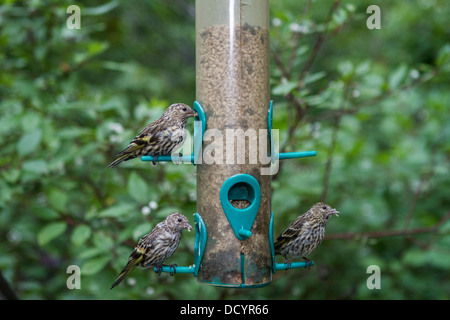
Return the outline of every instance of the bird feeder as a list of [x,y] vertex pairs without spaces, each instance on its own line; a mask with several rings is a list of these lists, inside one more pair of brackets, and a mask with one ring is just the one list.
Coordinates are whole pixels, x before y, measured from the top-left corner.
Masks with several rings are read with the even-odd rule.
[[[270,175],[261,175],[262,164],[257,140],[261,129],[268,129],[268,110],[270,100],[268,6],[268,0],[250,1],[221,0],[216,1],[204,0],[196,0],[196,76],[197,100],[205,111],[208,131],[214,136],[213,141],[203,141],[203,163],[197,167],[197,209],[205,224],[208,236],[200,270],[198,276],[198,281],[220,286],[241,287],[249,287],[267,285],[271,280],[271,255],[268,233],[271,216],[270,189]],[[210,165],[206,158],[208,150],[214,150],[213,161]],[[267,159],[267,143],[264,155]],[[271,166],[269,161],[265,166]]]
[[[196,100],[193,107],[197,114],[194,129],[194,150],[191,155],[175,156],[160,156],[156,161],[192,162],[197,167],[197,212],[195,216],[196,231],[194,264],[188,267],[176,267],[176,273],[192,273],[200,282],[218,286],[247,288],[264,286],[270,284],[273,272],[290,268],[306,267],[305,262],[294,262],[289,265],[275,263],[273,236],[274,217],[271,206],[271,168],[279,160],[315,156],[315,151],[279,153],[275,147],[272,126],[273,107],[270,98],[269,55],[269,19],[268,0],[196,0]],[[142,156],[142,161],[154,161],[152,156]],[[173,272],[172,267],[164,267],[162,272]]]

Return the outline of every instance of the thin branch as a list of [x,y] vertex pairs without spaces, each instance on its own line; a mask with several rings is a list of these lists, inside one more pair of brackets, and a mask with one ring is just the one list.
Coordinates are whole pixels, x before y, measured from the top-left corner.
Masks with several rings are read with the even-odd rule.
[[418,199],[419,199],[422,193],[424,185],[431,179],[434,174],[434,171],[430,173],[422,175],[421,179],[418,186],[413,198],[412,204],[409,212],[408,212],[405,224],[404,229],[408,229],[409,226],[412,219],[412,217],[416,207]]
[[107,206],[106,203],[105,197],[103,196],[103,192],[96,184],[92,179],[91,177],[87,176],[85,178],[85,182],[90,186],[95,195],[97,199],[100,203],[103,208]]
[[289,77],[290,77],[293,67],[297,52],[297,51],[299,47],[301,38],[304,33],[302,32],[295,32],[294,35],[294,44],[292,47],[290,57],[288,63],[287,70]]
[[[299,98],[294,97],[293,93],[288,93],[285,97],[290,107],[294,107],[295,113],[293,119],[288,128],[288,138],[280,149],[280,152],[285,152],[293,138],[294,134],[310,107],[306,102]],[[332,19],[334,13],[340,5],[340,0],[335,0],[330,10],[326,20],[324,30],[319,33],[314,46],[308,59],[304,65],[300,73],[298,90],[302,89],[304,79],[309,71],[319,52],[328,31],[328,27]],[[291,74],[295,59],[297,50],[300,44],[300,41],[303,33],[299,32],[294,35],[294,43],[292,47],[287,68],[284,64],[280,53],[274,49],[272,50],[275,63],[283,78],[290,80]],[[306,15],[310,9],[311,1],[309,1],[304,9],[303,15],[306,16]]]
[[322,187],[322,191],[321,200],[322,202],[326,202],[328,193],[330,176],[331,174],[331,170],[333,157],[336,145],[337,137],[338,132],[340,124],[340,117],[336,117],[334,122],[331,141],[327,160],[325,168]]
[[[334,13],[340,5],[340,0],[335,0],[325,23],[325,29],[317,36],[316,42],[308,59],[304,65],[301,72],[300,71],[298,90],[302,89],[304,79],[309,71],[319,52],[328,30],[328,26],[332,19]],[[285,98],[290,105],[294,107],[296,111],[294,119],[288,129],[288,138],[281,148],[280,152],[284,152],[292,139],[295,131],[311,106],[299,98],[295,98],[292,93],[288,93]],[[285,67],[282,62],[280,56],[274,54],[276,63],[282,74],[289,80],[290,76],[290,70]],[[289,63],[292,69],[294,55],[300,42],[300,34],[296,39],[296,43],[294,46]]]
[[12,288],[8,281],[4,277],[0,269],[0,293],[6,298],[4,299],[13,300],[19,300],[19,298],[16,293]]
[[335,0],[325,23],[325,27],[323,31],[319,33],[311,53],[307,61],[304,65],[300,74],[298,84],[299,82],[299,88],[302,88],[304,79],[311,68],[322,46],[325,39],[326,34],[328,31],[328,26],[332,19],[334,13],[340,5],[340,0]]
[[287,79],[289,78],[289,73],[284,66],[283,61],[282,63],[281,55],[275,50],[277,49],[272,49],[273,56],[277,67],[280,71],[282,76],[283,77]]
[[[332,162],[334,153],[336,146],[338,131],[340,127],[341,119],[343,112],[334,118],[334,122],[332,134],[332,138],[331,142],[328,156],[324,173],[321,200],[322,198],[322,202],[326,202],[328,194],[330,176],[331,174]],[[346,83],[344,91],[342,103],[338,110],[346,111],[347,107],[350,98],[351,78]]]
[[[290,56],[286,67],[283,62],[279,53],[273,48],[272,51],[276,65],[281,72],[283,77],[290,80],[294,63],[300,43],[300,41],[304,33],[302,32],[293,32],[293,44],[291,48]],[[310,9],[311,5],[311,0],[310,0],[304,5],[304,9],[301,17],[306,17]]]
[[288,129],[287,140],[286,140],[281,148],[280,152],[286,152],[286,150],[292,140],[293,140],[295,131],[300,124],[306,113],[310,107],[310,105],[306,103],[305,102],[302,108],[302,104],[298,99],[294,99],[292,95],[289,95],[292,104],[294,105],[295,109],[295,116],[293,121],[289,127]]

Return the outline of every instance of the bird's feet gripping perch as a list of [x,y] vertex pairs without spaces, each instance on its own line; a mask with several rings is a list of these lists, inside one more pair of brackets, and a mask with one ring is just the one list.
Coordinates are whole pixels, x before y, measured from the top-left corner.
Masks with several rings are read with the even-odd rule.
[[182,161],[183,154],[180,152],[179,151],[178,158],[179,156],[179,161],[175,161],[173,162],[177,165],[179,165]]
[[154,268],[157,270],[154,270],[157,275],[160,276],[161,273],[163,269],[163,266],[161,265],[156,265]]
[[289,269],[292,263],[292,262],[287,259],[286,258],[284,262],[286,265],[286,271]]
[[170,271],[170,274],[169,272],[170,276],[173,276],[176,272],[176,268],[174,267],[177,267],[177,264],[171,264],[173,265],[169,265],[171,271],[173,267],[173,271],[174,272]]
[[313,262],[309,259],[305,257],[302,258],[304,259],[306,264],[305,263],[305,268],[308,270],[310,270],[311,266],[313,266]]
[[[173,276],[176,272],[176,270],[177,264],[166,265],[162,264],[164,265],[156,265],[154,268],[156,269],[155,272],[159,277],[161,275],[164,266],[169,267],[170,273],[169,271],[170,276]],[[173,272],[172,270],[173,268]]]

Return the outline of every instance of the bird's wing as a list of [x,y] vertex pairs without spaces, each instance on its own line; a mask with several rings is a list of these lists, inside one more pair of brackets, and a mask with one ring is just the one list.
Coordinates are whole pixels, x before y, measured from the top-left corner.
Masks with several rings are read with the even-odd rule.
[[173,241],[173,237],[171,233],[167,231],[165,224],[161,222],[154,227],[151,231],[140,239],[136,247],[138,248],[145,249],[146,254],[151,250],[158,248],[162,244],[160,242]]
[[305,220],[305,216],[303,215],[302,215],[292,222],[286,229],[277,239],[278,240],[280,240],[290,238],[295,238],[298,234],[299,230],[301,229],[304,224]]
[[143,148],[148,145],[153,145],[159,143],[160,135],[158,131],[156,126],[152,125],[155,123],[152,123],[140,132],[130,143],[127,148],[122,151],[117,155],[118,157],[127,154],[133,153],[138,150]]
[[158,223],[148,234],[147,234],[140,239],[136,247],[145,250],[146,253],[150,250],[155,246],[154,241],[155,243],[155,240],[161,232],[161,228]]
[[122,155],[134,153],[134,151],[136,151],[143,148],[144,147],[146,143],[145,139],[140,139],[134,138],[127,147],[127,148],[122,151],[115,156],[119,157],[122,156]]

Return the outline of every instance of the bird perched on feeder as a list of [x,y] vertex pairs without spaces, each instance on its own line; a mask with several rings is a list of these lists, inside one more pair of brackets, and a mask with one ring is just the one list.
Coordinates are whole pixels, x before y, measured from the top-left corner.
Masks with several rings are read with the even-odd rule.
[[[128,274],[132,270],[137,266],[144,268],[152,267],[156,267],[158,275],[161,273],[163,262],[171,256],[179,245],[181,239],[182,231],[185,229],[191,230],[192,228],[187,218],[181,214],[176,212],[167,216],[165,220],[157,224],[150,232],[140,239],[134,250],[129,257],[128,262],[119,275],[117,279],[111,287],[111,289],[118,285]],[[175,269],[175,265],[173,265],[174,271]]]
[[307,267],[311,266],[310,260],[306,257],[314,251],[320,244],[324,237],[326,224],[330,216],[334,215],[338,216],[339,212],[335,209],[332,208],[327,204],[320,202],[313,205],[307,212],[300,216],[288,226],[286,230],[277,238],[274,244],[275,254],[285,257],[285,263],[289,266],[291,259],[302,257],[306,262]]
[[[125,161],[141,156],[146,155],[152,156],[156,158],[162,155],[169,155],[183,145],[186,137],[186,125],[188,118],[197,116],[196,112],[187,105],[182,103],[176,103],[169,106],[160,118],[154,121],[145,127],[129,144],[125,149],[116,155],[117,158],[107,167],[114,167]],[[153,161],[154,166],[157,161]]]

